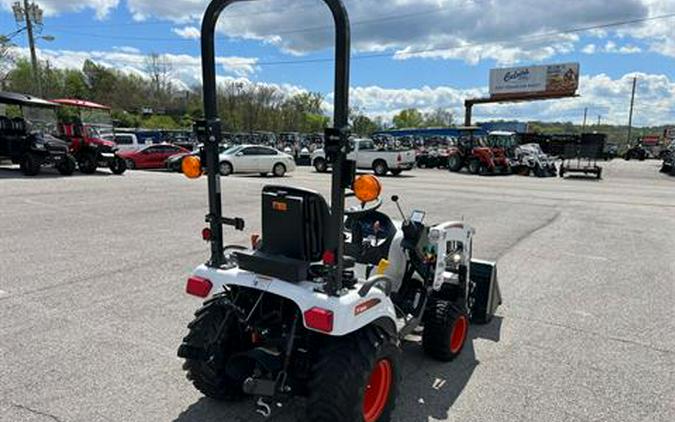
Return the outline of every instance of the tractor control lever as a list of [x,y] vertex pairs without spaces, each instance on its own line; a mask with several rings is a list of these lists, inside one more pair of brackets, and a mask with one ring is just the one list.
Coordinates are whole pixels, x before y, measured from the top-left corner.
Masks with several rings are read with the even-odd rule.
[[407,222],[407,219],[400,206],[399,201],[399,196],[395,195],[391,197],[391,199],[396,205],[398,210],[402,217],[404,223]]
[[[218,222],[223,225],[231,226],[236,229],[234,230],[243,231],[245,227],[245,221],[240,218],[233,218],[221,217]],[[217,218],[212,215],[206,215],[206,223],[210,223]]]

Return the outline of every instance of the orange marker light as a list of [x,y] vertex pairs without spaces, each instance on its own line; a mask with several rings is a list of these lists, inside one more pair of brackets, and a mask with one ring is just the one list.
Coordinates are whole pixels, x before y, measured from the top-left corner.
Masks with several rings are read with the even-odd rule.
[[365,203],[376,200],[380,196],[382,188],[381,184],[378,178],[372,175],[361,175],[354,181],[353,188],[356,198]]
[[196,179],[200,177],[203,173],[201,165],[201,162],[199,158],[195,156],[189,156],[182,159],[181,169],[185,176],[190,179]]

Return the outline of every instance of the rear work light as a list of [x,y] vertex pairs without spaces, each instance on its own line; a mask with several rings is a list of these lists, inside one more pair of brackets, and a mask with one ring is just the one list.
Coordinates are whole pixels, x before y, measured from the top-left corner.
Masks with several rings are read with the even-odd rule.
[[188,294],[202,298],[206,298],[209,294],[213,286],[210,280],[197,276],[193,276],[188,279],[186,286],[186,291]]
[[304,313],[305,323],[309,328],[328,333],[332,332],[333,328],[333,312],[328,310],[316,307],[310,309]]

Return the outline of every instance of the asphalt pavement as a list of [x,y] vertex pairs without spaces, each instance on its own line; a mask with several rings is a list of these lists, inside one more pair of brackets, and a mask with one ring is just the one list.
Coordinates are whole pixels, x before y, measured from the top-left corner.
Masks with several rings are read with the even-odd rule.
[[[425,357],[415,339],[404,343],[404,376],[394,421],[669,422],[675,421],[675,178],[660,174],[658,161],[623,162],[604,163],[604,180],[510,177],[481,177],[438,170],[421,170],[383,179],[385,197],[399,195],[404,209],[426,209],[428,221],[465,220],[476,228],[474,256],[498,261],[504,304],[491,324],[470,329],[470,342],[456,361],[444,365]],[[117,178],[103,171],[92,176],[61,177],[51,170],[36,178],[24,178],[17,168],[0,169],[0,421],[228,422],[261,420],[250,401],[232,406],[204,399],[185,378],[176,350],[199,303],[182,292],[191,269],[206,260],[209,248],[201,239],[207,200],[205,179],[190,181],[175,173],[136,171]],[[241,175],[223,179],[225,215],[245,217],[248,227],[244,234],[225,229],[228,242],[245,244],[250,234],[260,228],[260,188],[267,183],[298,185],[328,193],[329,176],[301,168],[282,180]],[[304,403],[296,401],[279,408],[269,420],[287,422],[301,419]],[[388,199],[382,209],[394,217],[398,211]]]

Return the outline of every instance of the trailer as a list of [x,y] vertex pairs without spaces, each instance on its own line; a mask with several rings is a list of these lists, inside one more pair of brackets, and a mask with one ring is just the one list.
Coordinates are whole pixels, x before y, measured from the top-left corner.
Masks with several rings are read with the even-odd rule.
[[591,176],[597,179],[601,179],[603,168],[598,165],[597,160],[602,159],[607,136],[604,134],[597,134],[583,134],[577,143],[566,143],[559,172],[559,176],[563,178],[567,175],[573,174],[578,175]]

